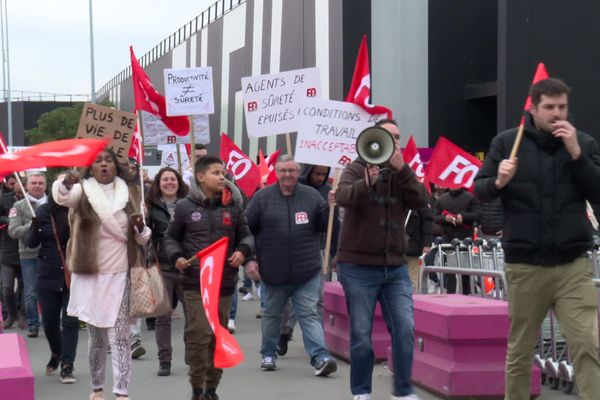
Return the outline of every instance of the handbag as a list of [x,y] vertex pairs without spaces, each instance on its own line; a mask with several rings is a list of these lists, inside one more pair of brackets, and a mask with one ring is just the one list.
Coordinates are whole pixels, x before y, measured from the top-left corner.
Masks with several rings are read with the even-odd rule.
[[172,298],[168,295],[161,273],[157,257],[155,262],[150,264],[147,268],[141,266],[130,268],[130,275],[131,292],[130,299],[130,316],[138,318],[144,317],[154,317],[164,315],[172,311]]
[[50,214],[53,235],[55,239],[58,251],[62,264],[67,288],[70,288],[71,280],[71,273],[67,265],[66,261],[65,256],[62,249],[57,231],[54,217]]

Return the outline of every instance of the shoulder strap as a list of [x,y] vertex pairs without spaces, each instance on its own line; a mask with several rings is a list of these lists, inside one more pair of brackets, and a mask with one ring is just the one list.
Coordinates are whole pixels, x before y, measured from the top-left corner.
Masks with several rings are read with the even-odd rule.
[[52,228],[53,235],[56,243],[58,252],[62,262],[65,278],[66,284],[68,288],[70,287],[71,275],[70,271],[69,271],[65,260],[65,256],[62,249],[57,231],[55,220],[51,212],[50,211],[50,216]]

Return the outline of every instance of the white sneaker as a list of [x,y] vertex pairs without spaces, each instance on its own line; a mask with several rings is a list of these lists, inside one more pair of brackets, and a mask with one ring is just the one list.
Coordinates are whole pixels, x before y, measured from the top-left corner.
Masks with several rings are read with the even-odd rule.
[[391,400],[420,400],[418,396],[414,393],[407,396],[391,396]]
[[371,400],[371,395],[369,394],[359,394],[361,395],[357,395],[353,396],[353,400]]
[[228,322],[227,328],[230,333],[234,333],[236,329],[235,325],[235,321],[233,319],[229,319]]
[[254,300],[254,295],[250,292],[248,293],[241,298],[242,301],[249,301]]

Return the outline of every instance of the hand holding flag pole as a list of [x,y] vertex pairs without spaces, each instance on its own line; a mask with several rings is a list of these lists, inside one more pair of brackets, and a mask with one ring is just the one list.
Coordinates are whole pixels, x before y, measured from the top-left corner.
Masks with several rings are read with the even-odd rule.
[[[521,143],[524,132],[524,117],[522,117],[517,135],[510,154],[510,159],[514,159],[516,156]],[[534,84],[541,80],[548,79],[549,77],[548,73],[544,64],[540,62],[537,67],[532,83]],[[528,111],[531,105],[531,99],[528,95],[524,108],[524,111]]]

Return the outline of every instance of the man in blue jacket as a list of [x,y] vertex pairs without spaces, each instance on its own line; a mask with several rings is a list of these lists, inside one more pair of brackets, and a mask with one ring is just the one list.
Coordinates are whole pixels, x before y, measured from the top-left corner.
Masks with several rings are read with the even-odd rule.
[[481,201],[490,201],[497,197],[501,197],[504,216],[502,245],[505,253],[505,271],[508,284],[510,327],[506,371],[506,389],[505,400],[525,400],[530,398],[530,385],[532,354],[540,326],[550,307],[555,312],[573,358],[579,395],[584,400],[598,399],[600,392],[600,362],[598,358],[598,297],[592,280],[593,272],[591,260],[587,256],[587,250],[592,247],[591,229],[586,220],[586,199],[593,203],[600,201],[600,150],[598,144],[591,136],[579,131],[567,120],[569,88],[561,80],[547,79],[530,86],[532,105],[526,116],[523,139],[516,158],[509,158],[517,132],[517,128],[498,134],[492,142],[490,150],[475,180],[475,192]]
[[309,355],[317,376],[327,376],[338,369],[335,360],[326,348],[321,318],[316,308],[321,288],[321,235],[327,228],[328,206],[323,198],[314,188],[297,183],[301,167],[289,156],[282,156],[276,164],[277,183],[259,191],[254,195],[245,212],[249,226],[256,240],[257,261],[249,261],[246,265],[246,272],[252,280],[262,280],[264,285],[264,307],[262,319],[262,357],[261,369],[268,371],[276,370],[277,346],[280,331],[281,315],[290,297],[303,333],[304,347]]

